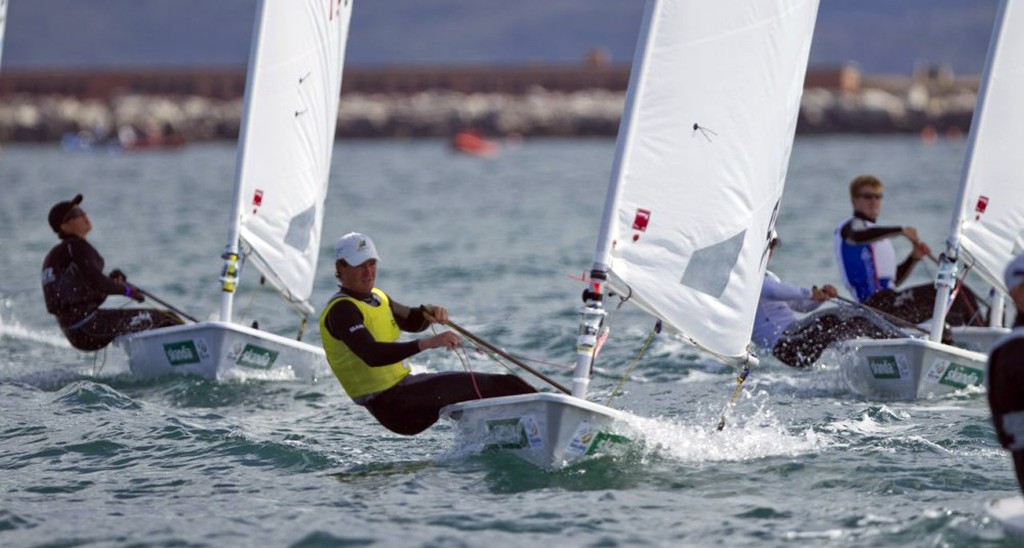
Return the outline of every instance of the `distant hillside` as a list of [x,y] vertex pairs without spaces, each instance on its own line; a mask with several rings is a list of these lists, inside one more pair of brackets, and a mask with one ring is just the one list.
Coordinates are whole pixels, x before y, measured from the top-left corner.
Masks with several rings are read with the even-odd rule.
[[[350,63],[363,65],[426,64],[578,62],[588,48],[604,47],[616,62],[626,62],[632,57],[643,4],[642,0],[519,0],[511,3],[486,0],[356,0],[349,54]],[[9,8],[3,67],[49,66],[240,65],[246,61],[256,0],[13,0]],[[949,64],[960,74],[980,73],[998,0],[822,0],[810,63],[820,65],[853,60],[866,72],[907,74],[920,61]]]

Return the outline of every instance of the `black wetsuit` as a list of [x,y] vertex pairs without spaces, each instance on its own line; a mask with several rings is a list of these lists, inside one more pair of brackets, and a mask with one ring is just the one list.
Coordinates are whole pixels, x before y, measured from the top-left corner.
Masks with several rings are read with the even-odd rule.
[[[398,434],[414,435],[428,428],[438,420],[440,409],[447,405],[469,400],[537,392],[534,388],[517,376],[505,374],[489,374],[469,372],[441,372],[443,373],[410,374],[393,387],[358,401],[385,427]],[[372,367],[394,364],[420,352],[417,341],[385,343],[377,341],[363,324],[363,316],[356,305],[346,300],[331,307],[324,324],[331,336],[342,341],[363,361]],[[391,311],[400,330],[410,332],[421,332],[430,325],[420,308],[412,309],[389,298]],[[343,288],[342,293],[372,305],[381,305],[375,295],[354,292]]]
[[95,248],[84,239],[76,236],[64,235],[61,241],[47,255],[42,265],[41,281],[47,310],[56,317],[63,332],[71,344],[78,349],[88,351],[103,348],[121,334],[181,324],[182,320],[172,313],[156,309],[99,309],[109,295],[126,296],[128,286],[103,274],[104,261]]
[[988,362],[987,385],[988,398],[994,427],[999,441],[1003,447],[1011,451],[1017,479],[1020,488],[1024,493],[1024,313],[1018,313],[1013,333],[992,349]]

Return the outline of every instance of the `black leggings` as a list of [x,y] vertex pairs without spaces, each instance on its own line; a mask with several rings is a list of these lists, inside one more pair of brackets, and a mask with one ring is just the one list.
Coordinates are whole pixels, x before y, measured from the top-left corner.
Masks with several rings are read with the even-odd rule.
[[840,310],[818,313],[807,317],[786,329],[773,349],[773,355],[785,364],[800,368],[811,366],[815,363],[826,348],[836,342],[862,337],[877,339],[893,338],[902,335],[895,328],[877,320]]
[[97,350],[106,346],[116,337],[123,334],[183,324],[184,322],[176,315],[170,312],[157,309],[100,309],[95,311],[90,319],[80,326],[73,328],[61,328],[71,345],[80,350],[87,351]]
[[534,388],[515,375],[459,372],[436,373],[409,375],[397,385],[373,397],[365,406],[382,425],[393,432],[405,435],[416,435],[432,425],[439,419],[439,410],[449,404],[472,400],[538,392]]
[[[928,320],[932,317],[936,294],[933,284],[924,284],[897,291],[889,289],[879,291],[865,300],[863,304],[893,315],[912,323],[917,324]],[[951,305],[945,321],[952,326],[969,325],[981,326],[986,325],[985,318],[979,313],[978,298],[966,285],[962,285]]]

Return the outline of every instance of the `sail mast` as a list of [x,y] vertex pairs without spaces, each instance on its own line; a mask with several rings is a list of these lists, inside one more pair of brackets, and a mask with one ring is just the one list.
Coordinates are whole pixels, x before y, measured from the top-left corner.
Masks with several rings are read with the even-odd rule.
[[998,58],[1002,53],[1001,40],[1009,2],[1005,0],[1000,3],[995,21],[985,67],[981,81],[975,110],[973,115],[957,197],[955,202],[944,253],[940,257],[935,283],[936,292],[929,338],[935,342],[941,342],[947,309],[953,283],[956,276],[956,266],[959,259],[965,206],[975,165],[975,151],[978,144],[980,132],[985,123],[984,114],[994,69]]
[[639,88],[643,80],[640,76],[646,69],[646,53],[655,35],[651,30],[656,24],[658,10],[656,6],[660,0],[651,0],[646,3],[632,69],[616,148],[602,218],[588,289],[584,292],[584,305],[579,309],[580,319],[577,340],[577,357],[573,375],[572,396],[586,398],[593,363],[600,345],[598,341],[606,314],[603,308],[603,300],[608,273],[622,174],[622,166],[626,165],[624,158],[631,150],[625,145],[632,140],[635,126],[633,122],[638,106]]
[[652,46],[657,29],[660,0],[652,0],[646,3],[638,41],[624,105],[624,112],[611,169],[610,182],[607,192],[602,217],[602,222],[598,238],[593,267],[594,271],[607,272],[610,267],[610,256],[614,237],[619,200],[621,194],[624,166],[628,165],[629,157],[633,150],[629,145],[635,137],[637,115],[639,107],[639,98],[642,94],[642,87],[647,79],[643,77],[647,69],[647,52]]
[[221,292],[220,320],[227,322],[232,321],[233,297],[237,288],[239,272],[240,234],[242,207],[242,184],[245,166],[246,147],[249,135],[248,131],[253,108],[254,87],[257,83],[255,71],[261,51],[259,44],[265,25],[266,0],[259,0],[257,4],[249,58],[242,116],[236,157],[233,189],[226,246],[221,257],[224,261],[220,278],[222,294]]

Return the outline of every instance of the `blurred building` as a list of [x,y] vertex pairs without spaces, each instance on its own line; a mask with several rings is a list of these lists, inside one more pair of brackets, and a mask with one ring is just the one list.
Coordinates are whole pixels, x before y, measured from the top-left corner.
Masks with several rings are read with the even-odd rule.
[[[599,49],[588,54],[585,63],[566,65],[494,66],[438,66],[346,67],[344,75],[342,93],[405,95],[431,90],[445,90],[463,93],[491,93],[522,95],[536,88],[567,93],[590,89],[625,91],[629,80],[629,65],[613,65]],[[57,95],[81,99],[106,100],[121,94],[172,96],[198,96],[227,100],[241,98],[245,87],[245,70],[241,68],[149,68],[144,69],[94,70],[60,69],[5,70],[0,76],[0,97],[17,94],[38,95]],[[808,71],[805,87],[855,92],[860,89],[861,75],[852,64],[836,67],[813,68]]]

